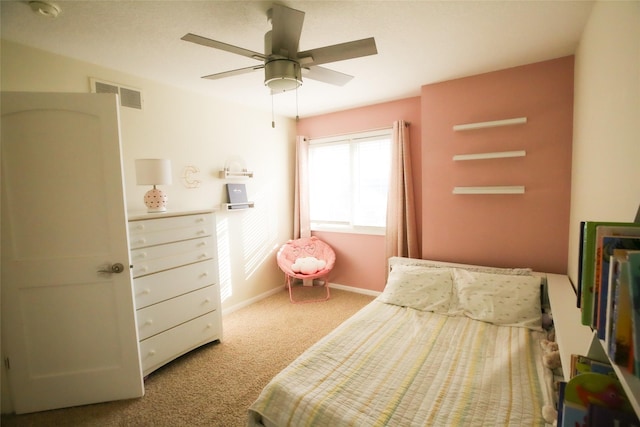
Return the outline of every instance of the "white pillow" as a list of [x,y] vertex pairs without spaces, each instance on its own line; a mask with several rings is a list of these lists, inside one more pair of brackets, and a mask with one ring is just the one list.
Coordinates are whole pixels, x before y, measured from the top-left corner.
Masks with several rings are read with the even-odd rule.
[[386,303],[412,308],[423,311],[432,311],[438,313],[448,313],[450,301],[453,290],[453,282],[450,268],[430,268],[401,265],[395,265],[391,270],[383,293],[377,299]]
[[461,268],[470,271],[499,274],[518,275],[532,275],[532,268],[505,268],[484,266],[474,265],[460,264],[441,261],[436,261],[419,259],[400,257],[391,257],[390,263],[394,269],[396,265],[406,265],[431,268]]
[[475,272],[457,268],[453,269],[454,285],[457,296],[458,308],[467,316],[474,319],[488,322],[499,325],[523,327],[535,330],[541,330],[541,315],[540,292],[541,278],[536,276],[511,275]]

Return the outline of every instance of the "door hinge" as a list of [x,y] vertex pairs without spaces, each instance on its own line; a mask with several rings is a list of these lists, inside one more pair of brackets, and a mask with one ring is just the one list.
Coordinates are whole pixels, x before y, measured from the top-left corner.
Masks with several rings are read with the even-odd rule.
[[10,370],[10,361],[8,357],[6,357],[4,361],[5,366],[7,370]]

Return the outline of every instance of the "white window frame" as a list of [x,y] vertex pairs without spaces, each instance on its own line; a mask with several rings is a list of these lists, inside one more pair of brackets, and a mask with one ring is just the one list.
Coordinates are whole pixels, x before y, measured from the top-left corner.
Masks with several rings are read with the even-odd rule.
[[[372,139],[376,139],[382,137],[387,137],[392,143],[392,127],[380,129],[369,131],[339,135],[328,137],[313,139],[309,141],[310,146],[320,144],[324,145],[362,142],[363,140]],[[325,222],[314,222],[312,219],[310,225],[312,231],[344,233],[355,234],[382,235],[386,235],[386,226],[361,226],[350,224],[340,224]],[[389,157],[389,163],[391,163],[391,148],[390,146]]]

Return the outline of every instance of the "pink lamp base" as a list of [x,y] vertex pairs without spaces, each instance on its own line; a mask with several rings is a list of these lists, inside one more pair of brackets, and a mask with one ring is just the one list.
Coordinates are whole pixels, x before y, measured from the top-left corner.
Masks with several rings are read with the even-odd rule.
[[147,212],[165,212],[168,198],[166,194],[157,188],[153,188],[146,193],[144,197],[144,202],[147,208]]

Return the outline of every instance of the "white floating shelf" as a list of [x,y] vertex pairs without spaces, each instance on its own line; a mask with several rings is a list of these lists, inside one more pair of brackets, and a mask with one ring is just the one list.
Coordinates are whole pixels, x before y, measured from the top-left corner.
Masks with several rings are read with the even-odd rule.
[[520,117],[519,118],[515,118],[500,120],[473,123],[456,125],[452,126],[454,131],[463,131],[467,130],[487,128],[523,124],[527,122],[527,117]]
[[219,172],[219,177],[223,179],[230,178],[252,178],[253,176],[253,172],[248,170],[244,169],[240,171],[233,171],[228,169],[224,169]]
[[231,211],[248,209],[250,208],[254,208],[254,202],[249,201],[251,202],[241,203],[225,203],[221,206],[223,206],[225,210]]
[[522,157],[526,156],[526,150],[520,150],[518,151],[492,152],[485,153],[467,154],[454,155],[453,158],[454,161],[477,160],[503,158]]
[[473,186],[469,187],[453,187],[453,194],[524,194],[525,190],[525,186]]

